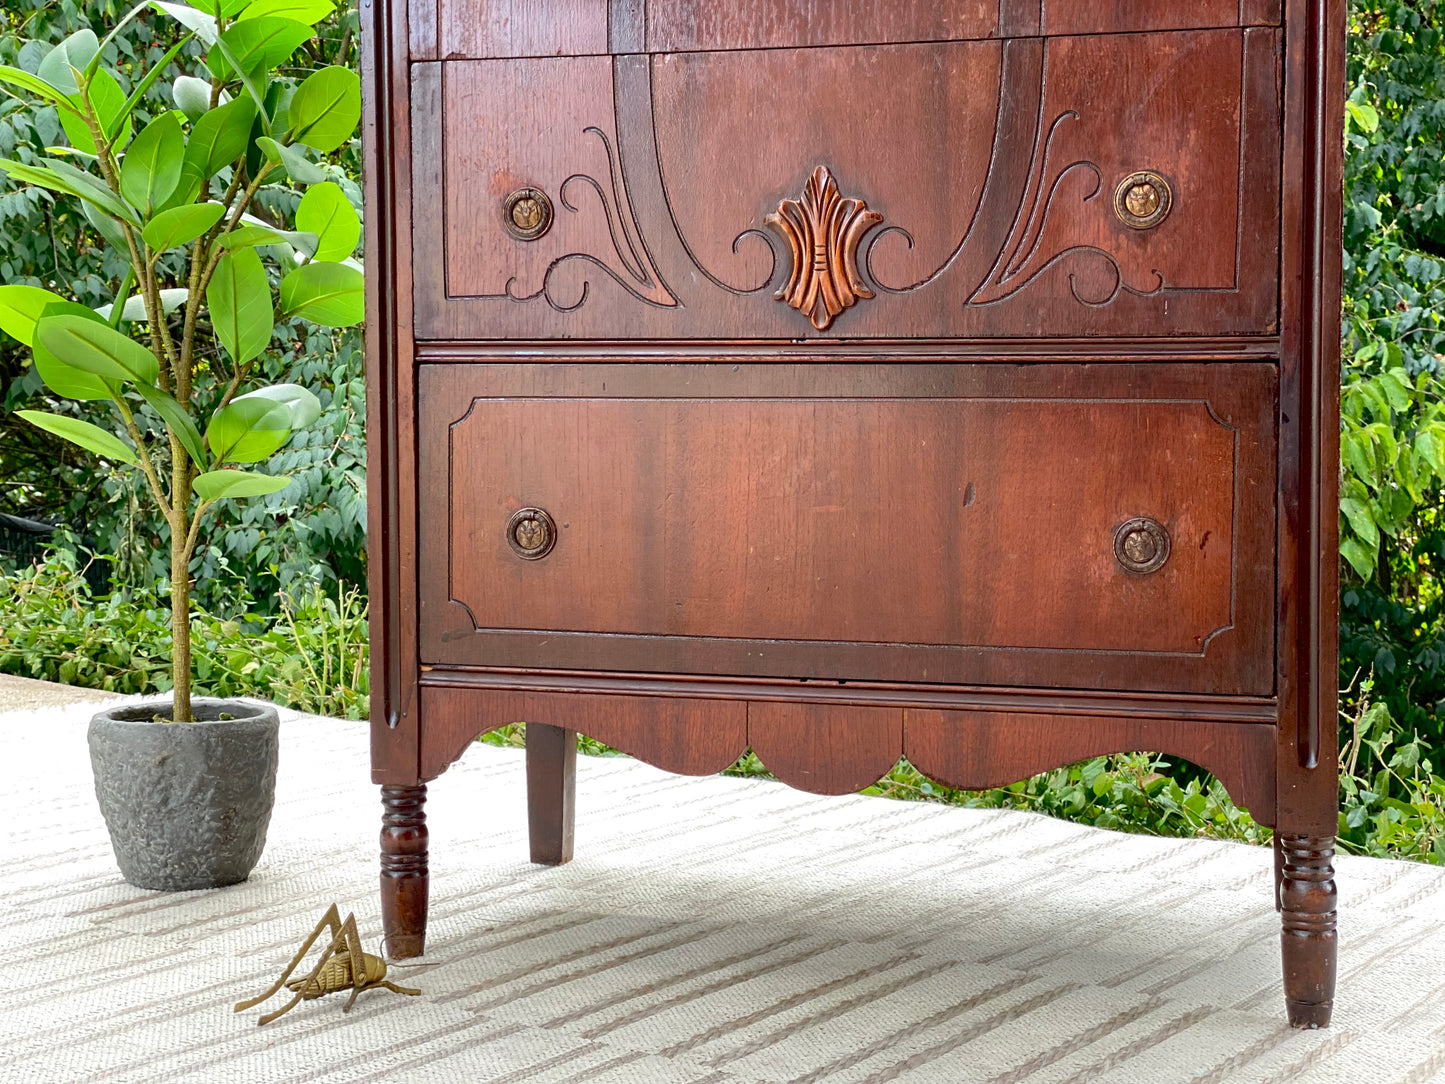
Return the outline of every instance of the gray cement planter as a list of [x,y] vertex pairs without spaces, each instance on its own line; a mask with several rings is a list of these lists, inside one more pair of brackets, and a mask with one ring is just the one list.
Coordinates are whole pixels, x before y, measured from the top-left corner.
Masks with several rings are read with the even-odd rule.
[[262,854],[273,803],[279,740],[279,719],[275,708],[238,701],[194,700],[195,723],[155,722],[155,715],[171,713],[169,700],[111,708],[92,717],[88,737],[97,795],[122,875],[136,887],[172,891],[218,887],[244,881]]

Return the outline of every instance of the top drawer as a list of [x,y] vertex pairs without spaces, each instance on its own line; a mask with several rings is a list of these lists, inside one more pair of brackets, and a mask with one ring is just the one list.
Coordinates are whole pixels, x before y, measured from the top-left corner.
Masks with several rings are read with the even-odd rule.
[[[412,65],[415,332],[419,339],[768,340],[1271,335],[1277,328],[1280,148],[1278,29],[1237,28],[839,47],[452,61]],[[1135,4],[1092,4],[1119,13]]]
[[409,14],[412,59],[467,59],[809,47],[989,39],[1018,36],[1061,35],[1280,25],[1282,0],[1108,0],[896,0],[891,4],[875,0],[410,0]]

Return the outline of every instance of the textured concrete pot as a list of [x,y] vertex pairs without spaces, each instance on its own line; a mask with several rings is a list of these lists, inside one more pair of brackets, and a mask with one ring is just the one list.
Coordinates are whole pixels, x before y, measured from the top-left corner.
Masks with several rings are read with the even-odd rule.
[[96,792],[120,870],[127,881],[141,888],[174,891],[218,887],[244,881],[262,854],[273,803],[279,740],[279,719],[275,708],[237,701],[194,700],[195,723],[155,722],[156,715],[171,712],[168,700],[117,707],[93,716],[88,735]]

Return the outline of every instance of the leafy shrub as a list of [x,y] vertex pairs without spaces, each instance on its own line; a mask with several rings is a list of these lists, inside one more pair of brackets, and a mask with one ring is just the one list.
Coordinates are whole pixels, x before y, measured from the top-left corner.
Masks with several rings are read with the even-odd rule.
[[[0,585],[0,672],[125,694],[164,694],[171,689],[169,606],[155,589],[121,590],[100,598],[92,597],[73,549],[58,548],[49,562],[7,576]],[[354,588],[326,588],[314,583],[278,599],[279,617],[221,617],[196,608],[191,623],[196,695],[223,697],[253,696],[314,713],[356,719],[367,715],[369,685],[366,602]]]
[[1419,733],[1439,752],[1445,752],[1440,703],[1445,697],[1445,646],[1440,576],[1445,566],[1445,383],[1445,101],[1445,6],[1437,0],[1357,2],[1352,10],[1346,155],[1344,358],[1342,377],[1341,554],[1345,558],[1341,632],[1342,684],[1361,689],[1357,676],[1371,676],[1376,719],[1381,708],[1408,733]]

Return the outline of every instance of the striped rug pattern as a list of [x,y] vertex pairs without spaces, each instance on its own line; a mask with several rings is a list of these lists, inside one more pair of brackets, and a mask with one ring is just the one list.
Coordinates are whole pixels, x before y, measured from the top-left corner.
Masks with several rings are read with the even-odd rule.
[[380,937],[376,858],[380,803],[368,776],[366,724],[284,714],[282,767],[267,853],[246,885],[172,896],[133,889],[118,877],[92,792],[83,731],[91,709],[78,707],[0,714],[5,746],[26,769],[6,779],[11,820],[0,881],[0,1082],[153,1082],[450,1081],[496,1084],[1228,1084],[1445,1082],[1445,872],[1421,865],[1346,857],[1339,862],[1343,909],[1340,996],[1332,1031],[1294,1033],[1284,1024],[1269,852],[1244,846],[1112,834],[1019,812],[962,810],[860,797],[816,797],[763,781],[676,778],[624,758],[579,760],[577,860],[560,870],[527,864],[522,754],[478,745],[431,787],[432,916],[426,960],[393,968],[392,978],[424,990],[418,999],[373,991],[343,1016],[339,997],[304,1004],[264,1029],[230,1003],[263,991],[331,901],[354,913],[373,952]]

